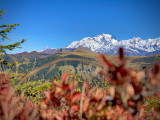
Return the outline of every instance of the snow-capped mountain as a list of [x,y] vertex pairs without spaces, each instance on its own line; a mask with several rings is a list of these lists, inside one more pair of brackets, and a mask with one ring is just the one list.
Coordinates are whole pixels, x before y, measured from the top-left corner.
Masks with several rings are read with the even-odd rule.
[[50,54],[54,52],[55,51],[57,50],[54,48],[50,48],[48,47],[44,50],[42,50],[38,52]]
[[66,48],[78,48],[80,46],[86,47],[95,52],[100,52],[106,54],[117,54],[119,47],[123,47],[125,50],[125,54],[129,56],[143,56],[153,53],[151,54],[157,53],[155,54],[160,54],[160,37],[155,39],[150,39],[144,40],[139,37],[126,40],[124,40],[118,41],[114,36],[107,34],[102,34],[92,38],[90,37],[85,38],[79,41],[74,41]]

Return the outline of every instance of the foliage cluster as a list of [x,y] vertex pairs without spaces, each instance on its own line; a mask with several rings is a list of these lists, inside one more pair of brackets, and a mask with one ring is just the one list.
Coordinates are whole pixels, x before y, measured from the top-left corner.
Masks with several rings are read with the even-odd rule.
[[44,83],[46,82],[42,79],[43,80],[40,80],[36,82],[37,81],[29,82],[28,82],[19,86],[15,89],[15,94],[22,97],[25,97],[33,102],[39,102],[39,99],[43,98],[44,96],[42,93],[45,91],[49,90],[53,85],[53,83],[49,82]]

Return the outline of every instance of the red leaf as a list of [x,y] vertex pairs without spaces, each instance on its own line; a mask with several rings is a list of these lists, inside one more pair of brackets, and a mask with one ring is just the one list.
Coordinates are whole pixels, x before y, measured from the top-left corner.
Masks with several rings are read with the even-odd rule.
[[154,67],[154,73],[157,74],[160,72],[160,67],[157,63]]
[[28,109],[32,107],[32,103],[29,99],[26,104],[26,109]]
[[75,111],[79,111],[80,105],[74,105],[73,107],[72,105],[71,114],[75,113]]
[[47,99],[50,100],[50,91],[46,91],[44,92],[43,92]]
[[69,85],[67,84],[63,84],[62,89],[62,90],[66,91],[68,89]]
[[120,47],[119,50],[119,56],[122,61],[124,58],[124,52],[123,48]]
[[86,112],[88,109],[89,104],[90,100],[88,97],[86,97],[83,104],[83,112]]
[[24,100],[26,98],[24,97],[20,97],[20,100]]
[[69,90],[72,90],[73,88],[73,84],[72,82],[69,86]]
[[147,74],[150,80],[151,78],[152,80],[153,76],[151,72],[150,70]]
[[94,87],[93,87],[89,90],[88,94],[89,98],[96,89],[95,85]]
[[92,95],[94,100],[98,101],[99,99],[99,97],[93,94]]
[[89,83],[87,82],[85,82],[86,89],[88,92],[89,88]]
[[6,89],[4,89],[0,91],[0,95],[2,95],[6,93]]
[[80,107],[80,105],[75,105],[71,107],[76,111],[78,111]]
[[133,101],[128,101],[128,105],[130,106],[134,106],[135,104],[135,102]]
[[149,103],[147,103],[143,104],[140,108],[139,106],[139,110],[144,109],[146,108]]
[[108,69],[108,66],[110,68],[114,66],[108,59],[105,55],[101,54],[98,54],[98,56],[103,66],[107,69]]
[[69,90],[71,91],[75,91],[74,90],[76,87],[77,84],[74,80],[69,86]]
[[79,92],[75,92],[73,95],[71,102],[72,103],[73,103],[77,100],[81,98],[81,93]]
[[67,79],[68,75],[69,74],[65,73],[62,78],[62,82],[64,85]]

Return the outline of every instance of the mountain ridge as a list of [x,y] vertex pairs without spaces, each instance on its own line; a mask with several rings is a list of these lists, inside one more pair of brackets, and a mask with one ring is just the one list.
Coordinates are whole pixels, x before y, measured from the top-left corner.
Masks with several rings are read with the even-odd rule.
[[115,37],[109,34],[104,34],[104,33],[95,37],[88,37],[81,39],[83,40],[78,41],[74,41],[68,46],[65,48],[78,48],[80,46],[86,47],[94,52],[98,52],[106,54],[113,54],[117,55],[118,54],[117,52],[119,48],[119,47],[123,47],[125,50],[126,55],[131,56],[144,56],[148,55],[152,53],[152,54],[156,53],[160,54],[160,37],[154,39],[150,39],[144,40],[139,37],[135,37],[131,39],[126,40],[122,40],[118,41]]

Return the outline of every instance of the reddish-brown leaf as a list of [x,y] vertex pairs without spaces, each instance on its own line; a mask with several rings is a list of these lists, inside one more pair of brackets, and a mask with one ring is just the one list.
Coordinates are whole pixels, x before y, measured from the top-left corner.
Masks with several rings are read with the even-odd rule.
[[146,103],[144,104],[138,108],[140,109],[138,110],[145,109],[149,103]]
[[130,106],[134,106],[135,104],[135,102],[130,100],[129,102],[128,100],[128,105]]
[[75,112],[78,112],[80,108],[80,105],[73,105],[71,111],[70,112],[71,114],[75,114]]
[[130,84],[128,84],[126,89],[128,94],[129,94],[130,97],[134,96],[135,92],[133,86]]
[[64,85],[67,79],[68,75],[69,74],[65,73],[62,78],[62,82]]
[[83,112],[86,112],[88,109],[89,104],[90,100],[87,96],[84,100],[83,107]]
[[98,56],[102,64],[106,69],[110,68],[114,66],[115,65],[111,63],[106,56],[102,54],[98,54]]
[[77,100],[80,100],[81,96],[81,93],[79,92],[75,92],[73,95],[72,100],[71,98],[71,103],[73,103]]
[[88,97],[90,97],[96,89],[96,86],[95,86],[91,88],[88,93]]
[[32,107],[33,106],[31,101],[29,99],[26,104],[26,109],[28,109]]
[[147,74],[150,80],[151,78],[152,80],[153,76],[152,73],[150,72],[152,71],[148,71]]
[[124,58],[124,52],[123,48],[120,47],[119,50],[119,56],[122,61]]
[[160,71],[160,67],[157,63],[154,68],[154,73],[157,75]]
[[80,105],[73,105],[72,108],[73,109],[76,111],[79,111]]
[[69,90],[72,90],[74,85],[73,84],[72,82],[69,86]]
[[138,84],[139,84],[144,76],[144,71],[141,71],[136,74],[136,79],[133,81],[136,82]]
[[99,100],[99,97],[93,94],[92,95],[93,99],[97,101]]
[[50,100],[50,91],[45,91],[43,92],[47,99]]
[[67,84],[63,84],[62,88],[65,92],[68,88],[70,86]]
[[89,83],[87,82],[85,82],[86,89],[88,92],[89,88]]
[[5,94],[7,90],[5,89],[4,89],[0,91],[0,95],[1,95]]

